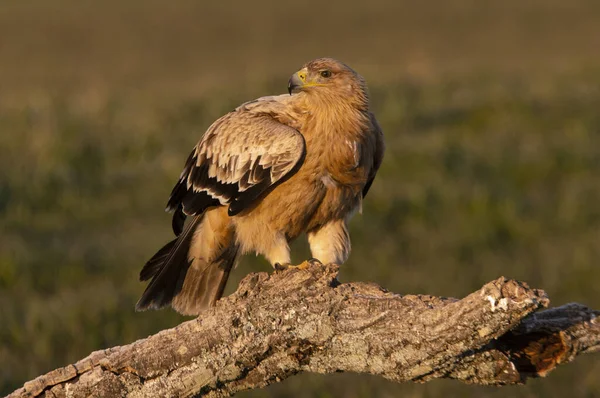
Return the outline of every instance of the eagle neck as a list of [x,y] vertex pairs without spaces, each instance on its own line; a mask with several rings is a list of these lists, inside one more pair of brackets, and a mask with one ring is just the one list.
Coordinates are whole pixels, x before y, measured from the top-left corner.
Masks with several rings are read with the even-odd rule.
[[341,140],[355,140],[359,139],[368,127],[369,119],[367,107],[358,107],[352,102],[346,99],[338,98],[328,98],[325,96],[313,96],[308,104],[307,119],[308,125],[306,131],[311,133],[309,137],[305,137],[310,141],[322,141],[330,145],[335,144]]

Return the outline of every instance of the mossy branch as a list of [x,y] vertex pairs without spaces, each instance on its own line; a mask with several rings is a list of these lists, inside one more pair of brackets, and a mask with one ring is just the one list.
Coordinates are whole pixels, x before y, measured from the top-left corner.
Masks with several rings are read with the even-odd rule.
[[27,383],[8,397],[37,397],[129,396],[140,397],[172,396],[183,397],[199,395],[214,397],[229,396],[239,391],[263,387],[301,372],[329,373],[342,371],[373,374],[398,382],[416,381],[423,382],[436,378],[451,378],[474,384],[499,385],[524,383],[528,377],[544,376],[558,365],[573,360],[578,354],[600,350],[600,313],[577,303],[540,311],[550,302],[543,291],[529,288],[526,284],[503,278],[493,281],[461,300],[421,295],[401,295],[388,292],[376,285],[367,283],[337,283],[337,265],[328,265],[304,270],[290,270],[275,274],[258,273],[247,276],[240,284],[236,292],[196,319],[131,344],[95,352],[75,364],[58,369]]

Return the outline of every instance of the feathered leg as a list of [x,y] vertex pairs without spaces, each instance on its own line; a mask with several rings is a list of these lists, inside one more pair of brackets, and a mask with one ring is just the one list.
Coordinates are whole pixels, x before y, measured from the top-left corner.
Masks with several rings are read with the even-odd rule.
[[351,248],[350,237],[347,229],[346,220],[336,220],[330,222],[315,230],[311,231],[307,234],[312,256],[316,259],[325,264],[333,263],[338,264],[343,264],[349,256]]

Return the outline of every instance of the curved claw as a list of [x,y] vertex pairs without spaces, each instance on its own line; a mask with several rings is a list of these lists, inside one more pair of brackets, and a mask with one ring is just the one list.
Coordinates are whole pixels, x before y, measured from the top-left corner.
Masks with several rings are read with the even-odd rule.
[[275,271],[278,272],[282,272],[289,268],[289,267],[293,267],[291,264],[287,263],[275,263],[274,266]]
[[319,259],[315,258],[311,258],[304,262],[305,263],[309,263],[310,265],[317,266],[322,266],[323,264]]

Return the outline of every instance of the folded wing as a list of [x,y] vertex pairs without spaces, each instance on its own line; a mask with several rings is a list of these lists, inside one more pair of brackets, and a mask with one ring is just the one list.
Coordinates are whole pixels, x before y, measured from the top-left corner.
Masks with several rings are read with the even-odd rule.
[[229,206],[228,215],[233,216],[250,207],[272,188],[296,172],[305,157],[305,144],[303,136],[295,129],[280,122],[268,113],[253,113],[237,110],[224,116],[211,125],[199,143],[189,156],[178,181],[172,191],[167,207],[167,211],[174,211],[173,222],[173,230],[177,236],[182,232],[185,216],[201,215],[210,206]]
[[375,138],[375,144],[373,156],[373,166],[370,171],[368,179],[366,184],[363,190],[363,198],[366,196],[374,180],[378,170],[380,167],[383,160],[385,150],[384,137],[383,132],[376,119],[374,115],[371,113],[369,114],[370,118],[371,124]]

